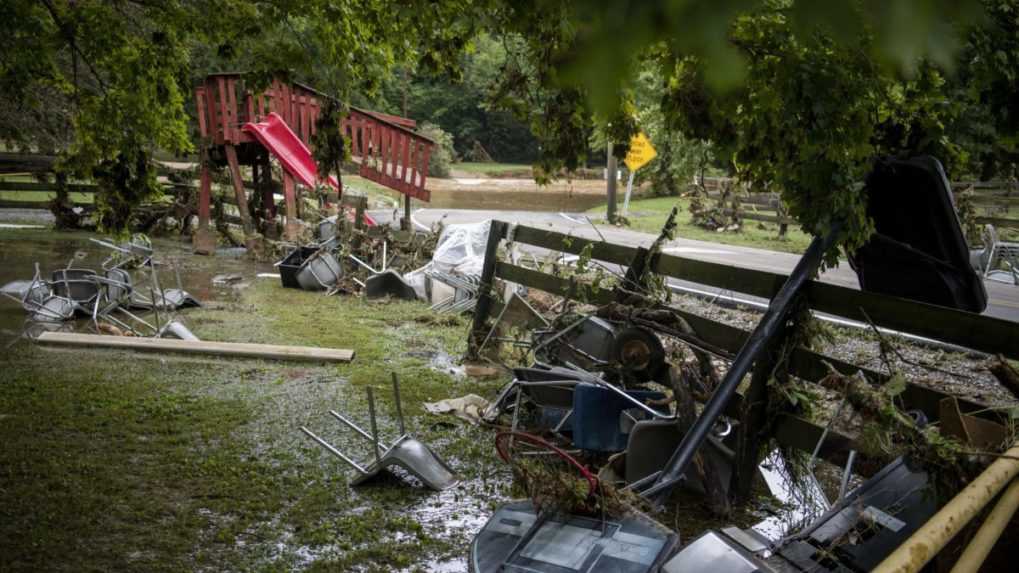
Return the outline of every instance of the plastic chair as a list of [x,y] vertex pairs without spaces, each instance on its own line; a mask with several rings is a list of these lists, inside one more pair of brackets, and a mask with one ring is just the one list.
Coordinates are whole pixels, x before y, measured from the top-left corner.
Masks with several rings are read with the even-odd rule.
[[[639,420],[649,418],[649,414],[626,397],[641,402],[664,399],[665,395],[659,392],[641,390],[619,391],[604,386],[584,383],[580,383],[574,388],[572,416],[573,441],[575,446],[583,450],[599,452],[617,452],[625,450],[633,424]],[[668,411],[662,411],[662,415],[668,415]]]

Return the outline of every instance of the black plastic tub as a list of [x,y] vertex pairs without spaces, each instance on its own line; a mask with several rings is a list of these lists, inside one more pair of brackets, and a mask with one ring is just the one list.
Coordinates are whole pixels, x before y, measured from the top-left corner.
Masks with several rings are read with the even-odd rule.
[[315,247],[302,246],[297,248],[292,251],[278,263],[278,268],[281,279],[282,286],[285,288],[291,288],[300,289],[301,287],[297,279],[297,274],[303,262],[319,250]]

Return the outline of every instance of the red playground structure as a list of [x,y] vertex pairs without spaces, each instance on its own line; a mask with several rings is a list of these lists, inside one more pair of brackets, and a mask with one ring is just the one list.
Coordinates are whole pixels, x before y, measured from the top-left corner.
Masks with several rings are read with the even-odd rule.
[[[298,183],[309,188],[324,182],[342,194],[342,186],[334,176],[323,182],[311,153],[311,146],[326,95],[302,84],[276,81],[260,94],[244,88],[241,73],[210,74],[195,90],[197,116],[202,156],[199,202],[199,223],[194,240],[194,252],[209,254],[215,251],[215,235],[209,227],[211,211],[211,167],[228,167],[245,236],[250,236],[254,230],[245,183],[242,178],[240,165],[250,165],[261,206],[258,215],[274,229],[276,216],[270,154],[278,159],[282,169],[282,187],[285,209],[284,239],[295,239],[298,231]],[[405,195],[405,225],[409,225],[410,198],[429,201],[430,196],[425,184],[433,141],[413,131],[416,122],[410,119],[351,107],[340,123],[342,135],[349,142],[353,160],[359,164],[359,175]]]

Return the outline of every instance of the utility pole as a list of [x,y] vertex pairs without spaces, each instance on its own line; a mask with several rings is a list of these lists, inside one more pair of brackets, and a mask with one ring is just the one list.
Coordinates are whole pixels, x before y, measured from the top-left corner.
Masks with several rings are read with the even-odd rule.
[[[406,67],[403,69],[402,102],[402,113],[403,117],[408,117],[408,102],[409,80],[409,73]],[[408,231],[414,231],[411,219],[411,199],[410,195],[404,195],[404,217],[400,227]]]
[[614,224],[616,221],[616,200],[617,178],[617,161],[613,153],[613,144],[610,140],[607,145],[607,197],[608,201],[607,208],[607,218],[608,222]]

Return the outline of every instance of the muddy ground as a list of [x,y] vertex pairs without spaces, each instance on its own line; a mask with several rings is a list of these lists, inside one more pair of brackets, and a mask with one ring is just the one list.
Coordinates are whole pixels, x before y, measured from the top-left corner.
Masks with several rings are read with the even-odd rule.
[[[264,269],[226,255],[213,258],[190,258],[184,245],[158,242],[161,254],[181,257],[185,287],[207,304],[179,314],[194,333],[203,339],[350,348],[358,352],[353,363],[333,366],[253,360],[223,360],[97,350],[47,349],[18,338],[23,310],[5,300],[0,311],[4,347],[0,366],[0,570],[240,570],[465,571],[465,547],[494,504],[503,499],[508,473],[496,460],[490,432],[423,413],[422,402],[471,393],[493,395],[501,381],[475,381],[451,374],[442,357],[462,354],[467,322],[459,317],[436,317],[421,303],[376,303],[279,288],[279,280],[255,278]],[[392,483],[350,488],[351,472],[298,430],[303,424],[362,460],[370,450],[326,413],[333,408],[367,425],[365,387],[376,386],[383,434],[395,438],[390,372],[401,376],[405,414],[411,431],[438,451],[462,476],[462,486],[440,494]],[[31,276],[32,259],[51,269],[80,251],[75,266],[96,266],[105,254],[89,245],[85,234],[1,231],[3,281]],[[236,286],[212,287],[211,276],[224,272],[239,273],[245,279]],[[162,281],[174,281],[173,273],[163,270]]]
[[[256,277],[273,267],[255,264],[226,251],[215,257],[192,257],[186,244],[159,240],[156,246],[162,260],[178,260],[184,287],[206,304],[180,313],[183,320],[200,339],[350,348],[358,353],[352,364],[326,365],[43,348],[19,337],[25,313],[11,302],[0,302],[0,526],[0,570],[196,570],[465,571],[467,545],[497,504],[510,498],[510,473],[495,455],[492,430],[424,413],[423,402],[475,393],[491,399],[506,379],[475,380],[450,365],[465,349],[468,318],[434,315],[424,303],[378,302],[280,288],[278,279]],[[298,431],[304,425],[362,460],[370,454],[366,444],[326,414],[332,408],[367,425],[366,387],[373,386],[379,400],[382,433],[395,438],[390,373],[399,373],[408,428],[431,446],[463,477],[462,486],[439,494],[392,479],[362,487],[349,487],[353,472]],[[89,234],[5,229],[0,230],[0,283],[31,276],[33,262],[40,262],[44,271],[66,265],[97,267],[106,253],[88,241]],[[971,397],[1011,407],[1015,402],[982,370],[983,358],[897,342],[906,357],[960,374],[956,376],[900,364],[909,375]],[[673,508],[656,516],[688,540],[706,527],[733,523],[742,527],[785,509],[762,493],[751,507],[721,522],[706,518],[701,497],[680,493]],[[879,370],[882,366],[874,334],[840,327],[826,351]],[[716,307],[693,298],[676,301],[682,306],[746,329],[757,320],[756,312]],[[214,274],[239,273],[240,283],[214,286]],[[164,267],[160,282],[172,285],[176,274]]]

